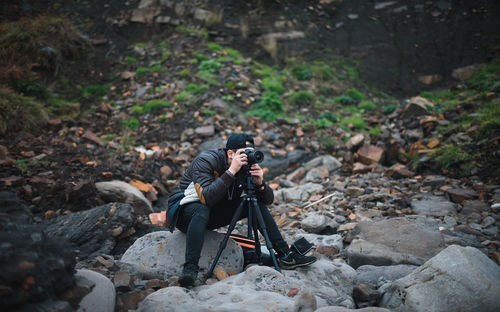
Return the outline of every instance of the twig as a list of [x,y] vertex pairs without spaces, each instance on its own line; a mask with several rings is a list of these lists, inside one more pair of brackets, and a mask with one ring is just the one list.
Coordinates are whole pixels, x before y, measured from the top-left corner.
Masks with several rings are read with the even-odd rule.
[[304,209],[312,206],[325,200],[334,196],[335,194],[336,193],[331,193],[333,194],[330,194],[318,200],[306,205],[307,206],[303,206],[302,209]]

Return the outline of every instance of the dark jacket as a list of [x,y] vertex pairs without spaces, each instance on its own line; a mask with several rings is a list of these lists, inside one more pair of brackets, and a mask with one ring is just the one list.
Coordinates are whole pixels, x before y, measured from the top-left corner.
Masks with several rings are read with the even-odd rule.
[[[216,207],[218,203],[225,202],[232,199],[240,198],[243,190],[239,185],[235,186],[237,179],[227,171],[228,167],[226,150],[221,148],[205,151],[195,158],[185,172],[177,188],[172,197],[176,196],[179,201],[179,193],[183,193],[189,197],[194,197],[188,202],[198,201],[206,205],[211,208]],[[263,190],[258,189],[255,194],[260,202],[267,205],[272,203],[274,199],[274,195],[272,190],[266,183]],[[171,229],[175,228],[176,218],[179,208],[176,212],[170,211],[171,219],[168,223]],[[169,201],[169,209],[174,204]],[[177,206],[180,206],[178,201]]]

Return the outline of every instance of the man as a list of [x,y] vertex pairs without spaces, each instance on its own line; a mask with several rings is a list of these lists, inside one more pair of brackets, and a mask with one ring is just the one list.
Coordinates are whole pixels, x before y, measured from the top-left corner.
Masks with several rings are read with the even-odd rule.
[[[186,243],[185,264],[179,281],[182,287],[192,286],[196,280],[199,269],[198,264],[204,240],[205,231],[228,225],[241,201],[243,187],[238,181],[237,177],[242,167],[248,165],[247,155],[243,152],[247,149],[254,149],[254,140],[249,134],[234,134],[227,139],[226,148],[208,150],[203,152],[195,158],[184,174],[175,193],[169,198],[168,224],[172,232],[175,226],[186,234]],[[278,261],[282,269],[293,269],[300,266],[308,265],[316,261],[315,257],[303,256],[289,249],[288,244],[284,241],[274,220],[268,209],[263,205],[259,205],[272,244],[278,255]],[[254,180],[256,187],[256,195],[259,202],[267,205],[272,203],[274,199],[273,191],[264,181],[262,168],[254,162],[249,169],[249,173]],[[244,208],[241,218],[247,217],[248,211]]]

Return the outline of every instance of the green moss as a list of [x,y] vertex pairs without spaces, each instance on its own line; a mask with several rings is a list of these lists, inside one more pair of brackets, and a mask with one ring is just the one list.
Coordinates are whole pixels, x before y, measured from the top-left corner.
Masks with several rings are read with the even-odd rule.
[[324,129],[330,127],[333,123],[329,120],[325,118],[319,118],[314,122],[314,126],[319,129]]
[[380,126],[375,126],[377,127],[372,128],[369,130],[369,134],[376,136],[379,136],[380,135],[382,131]]
[[209,90],[209,86],[205,84],[199,85],[200,84],[189,83],[184,90],[192,94],[201,94],[206,91]]
[[390,114],[394,112],[397,108],[397,106],[393,104],[389,104],[384,107],[383,112],[385,114]]
[[87,97],[88,96],[92,95],[93,96],[101,96],[105,95],[108,91],[108,87],[104,85],[87,85],[83,90],[83,95]]
[[202,71],[206,71],[212,74],[217,74],[222,66],[223,65],[215,60],[209,59],[210,60],[206,60],[202,61],[198,67],[199,70]]
[[223,98],[221,99],[227,102],[230,102],[234,100],[234,97],[232,95],[228,94],[229,95],[224,95],[220,98]]
[[182,76],[185,77],[191,76],[190,75],[190,70],[187,68],[183,69],[178,73]]
[[136,65],[137,63],[137,59],[134,57],[128,56],[124,58],[124,62],[128,64],[129,65]]
[[215,75],[207,71],[206,71],[202,70],[204,71],[199,71],[196,75],[198,78],[212,85],[214,85],[219,86],[220,84],[216,79]]
[[229,56],[236,58],[242,58],[243,56],[240,52],[234,49],[228,48],[225,49],[225,50]]
[[211,117],[216,115],[216,111],[215,111],[212,109],[208,108],[204,108],[202,111],[202,114],[206,117]]
[[278,94],[274,92],[264,92],[261,100],[253,105],[253,109],[249,111],[249,114],[263,118],[264,120],[271,121],[275,120],[283,114],[284,108],[284,102]]
[[221,51],[223,50],[222,46],[218,45],[220,44],[212,43],[208,43],[207,46],[209,50],[216,51]]
[[356,116],[352,116],[344,119],[339,123],[343,126],[353,125],[356,129],[360,130],[364,129],[366,125],[365,122],[362,118]]
[[200,62],[208,59],[208,57],[200,53],[195,51],[194,53],[193,51],[193,55],[197,61],[198,60]]
[[151,100],[146,103],[144,107],[144,112],[149,113],[154,112],[161,108],[166,107],[172,107],[173,105],[172,103],[162,100],[154,99],[156,100]]
[[13,93],[0,87],[0,133],[5,134],[21,130],[36,131],[42,128],[46,124],[47,120],[46,114],[41,104],[34,99]]
[[471,87],[472,88],[478,91],[486,92],[490,91],[495,92],[500,92],[500,59],[498,59],[493,62],[481,68],[475,72],[468,82]]
[[359,91],[355,89],[352,88],[345,91],[345,95],[349,97],[353,100],[357,102],[361,101],[365,99],[365,96]]
[[282,80],[276,76],[272,76],[274,77],[267,77],[263,79],[261,85],[264,90],[277,93],[279,94],[283,94],[284,93],[286,89],[284,88],[282,84]]
[[131,113],[135,115],[140,115],[144,114],[144,108],[143,106],[135,105],[131,107]]
[[464,151],[460,145],[447,145],[437,149],[428,155],[437,161],[443,168],[448,169],[452,166],[462,162],[467,162],[472,159],[472,155]]
[[358,106],[359,106],[360,109],[367,110],[373,110],[377,107],[374,103],[370,101],[364,100],[365,101],[361,101]]
[[310,80],[312,75],[311,72],[311,68],[308,66],[304,64],[300,64],[292,67],[291,72],[296,79],[299,80],[303,81],[306,80]]
[[343,105],[348,105],[354,103],[354,100],[350,97],[346,95],[342,95],[333,98],[335,102],[339,103]]
[[296,106],[305,106],[313,104],[315,99],[315,95],[310,91],[306,90],[300,90],[302,91],[295,92],[290,95],[289,99],[291,104],[295,105]]
[[208,40],[208,32],[204,30],[200,29],[196,29],[183,26],[177,26],[175,30],[180,31],[192,34],[202,38],[206,40],[207,38]]
[[122,124],[126,127],[132,130],[136,130],[137,129],[140,127],[140,123],[139,120],[133,117],[128,120],[124,121],[123,122]]
[[177,95],[176,100],[178,102],[183,102],[188,101],[191,97],[192,96],[189,92],[185,91],[182,91]]
[[146,74],[155,73],[162,73],[166,72],[166,70],[163,66],[159,65],[156,65],[152,67],[139,67],[136,71],[136,76],[138,77],[142,77],[148,75]]

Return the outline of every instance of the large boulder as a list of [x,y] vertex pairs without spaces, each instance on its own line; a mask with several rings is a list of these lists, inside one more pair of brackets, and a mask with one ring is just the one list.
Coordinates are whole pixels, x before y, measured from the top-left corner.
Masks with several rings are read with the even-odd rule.
[[402,265],[382,266],[364,265],[359,267],[356,269],[357,275],[357,284],[367,284],[371,285],[376,286],[381,282],[395,281],[409,274],[419,267],[418,266],[410,265],[406,265],[400,264]]
[[[52,301],[74,283],[74,275],[75,257],[72,246],[64,239],[50,239],[44,232],[42,227],[25,222],[31,220],[32,216],[12,193],[8,194],[3,193],[0,203],[3,212],[7,209],[12,216],[0,219],[0,268],[0,305],[4,309],[22,310],[23,304],[38,304],[45,300]],[[47,305],[53,307],[61,305],[63,309],[68,304],[57,301]]]
[[431,259],[412,273],[405,277],[394,282],[383,297],[381,305],[394,311],[488,311],[497,311],[500,306],[500,267],[476,248],[453,245],[447,248]]
[[129,204],[115,203],[111,203],[106,205],[79,212],[61,216],[54,219],[50,219],[45,222],[45,231],[50,238],[67,240],[76,245],[79,259],[84,259],[88,257],[94,257],[103,254],[110,254],[116,245],[118,241],[130,235],[135,231],[134,226],[136,222],[136,217]]
[[128,203],[132,205],[134,212],[138,215],[146,215],[153,212],[152,204],[146,198],[139,189],[132,185],[128,183],[122,181],[116,180],[111,181],[99,182],[98,181],[95,185],[98,192],[98,196],[106,202],[117,202]]
[[86,269],[82,269],[77,271],[76,277],[83,277],[88,280],[92,281],[95,285],[90,293],[83,297],[79,304],[78,312],[92,311],[95,312],[113,312],[115,307],[116,292],[113,283],[105,276],[99,273]]
[[417,217],[403,217],[390,219],[374,222],[367,221],[358,223],[352,233],[355,238],[347,249],[348,263],[355,268],[367,264],[381,266],[388,265],[403,264],[420,265],[442,250],[445,246],[444,239],[438,228],[439,224],[438,221],[419,216]]
[[[177,230],[172,233],[165,231],[160,231],[147,234],[136,241],[122,256],[121,262],[128,263],[137,266],[148,275],[167,279],[173,276],[180,276],[185,259],[186,238],[184,233]],[[227,245],[224,249],[217,265],[230,272],[242,272],[244,260],[242,248],[231,239],[229,239]],[[224,234],[211,231],[206,231],[203,247],[199,264],[201,272],[207,272],[215,257]]]
[[227,278],[212,285],[206,285],[187,290],[177,287],[170,287],[161,289],[147,297],[139,306],[138,311],[145,312],[154,311],[259,311],[263,310],[270,311],[315,311],[317,306],[338,305],[354,308],[354,304],[351,297],[355,275],[354,270],[345,264],[335,264],[330,261],[319,261],[307,267],[280,273],[273,268],[264,266],[251,266],[244,272]]

